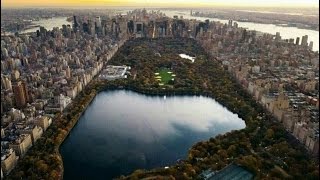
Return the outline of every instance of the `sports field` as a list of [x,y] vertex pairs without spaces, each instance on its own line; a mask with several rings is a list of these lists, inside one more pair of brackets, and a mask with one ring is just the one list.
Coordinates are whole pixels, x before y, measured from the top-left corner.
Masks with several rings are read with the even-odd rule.
[[171,80],[174,80],[175,74],[173,74],[170,70],[163,68],[165,69],[160,69],[159,71],[155,73],[155,78],[159,81],[159,85],[164,85],[169,84],[167,83]]

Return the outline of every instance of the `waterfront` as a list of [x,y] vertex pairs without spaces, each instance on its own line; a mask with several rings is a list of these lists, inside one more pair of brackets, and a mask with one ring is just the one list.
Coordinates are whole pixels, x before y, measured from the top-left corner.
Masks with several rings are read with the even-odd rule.
[[144,168],[148,169],[156,167],[162,167],[174,164],[177,160],[186,158],[187,151],[194,143],[214,137],[218,134],[223,134],[232,130],[245,128],[245,123],[237,115],[232,113],[218,103],[213,99],[201,96],[172,96],[164,98],[163,96],[149,96],[125,90],[119,90],[117,91],[105,91],[98,94],[80,118],[78,123],[73,129],[61,147],[61,153],[63,157],[64,165],[64,179],[77,179],[82,178],[89,179],[109,179],[123,174],[127,174],[138,168]]
[[[46,19],[42,19],[38,21],[33,21],[32,25],[33,24],[35,26],[42,26],[46,29],[48,30],[52,30],[54,27],[58,27],[61,28],[63,24],[67,25],[71,25],[72,27],[72,22],[68,22],[67,19],[67,17],[51,17],[53,18]],[[21,34],[26,33],[35,32],[41,28],[39,27],[35,27],[28,29],[18,32]]]
[[[308,35],[308,43],[313,40],[313,51],[319,51],[319,31],[305,29],[301,29],[296,27],[285,27],[279,26],[272,24],[264,24],[249,22],[241,22],[235,21],[233,22],[237,22],[239,27],[247,28],[250,30],[254,30],[258,31],[275,35],[277,33],[275,32],[280,32],[282,39],[287,39],[292,38],[297,39],[295,38],[300,37],[300,41],[303,35]],[[164,13],[168,16],[172,18],[174,15],[183,16],[184,19],[195,19],[199,20],[204,21],[208,19],[211,21],[219,21],[222,23],[228,23],[228,20],[220,19],[216,18],[200,17],[192,16],[190,15],[190,11],[180,10],[181,11],[175,10],[162,10],[160,11]]]
[[[264,24],[249,22],[243,22],[233,21],[238,23],[239,27],[247,28],[250,30],[254,30],[275,35],[279,31],[282,39],[286,39],[300,37],[300,40],[304,35],[308,35],[308,42],[313,41],[313,51],[319,51],[319,31],[305,29],[301,29],[296,27],[287,27],[279,26],[272,24]],[[195,19],[203,21],[207,19],[211,21],[219,21],[223,23],[228,23],[228,20],[221,19],[215,18],[199,17],[191,16],[189,11],[183,10],[161,10],[161,12],[165,13],[167,16],[172,17],[175,15],[181,16],[185,19]],[[60,29],[63,24],[69,25],[67,24],[72,25],[72,22],[68,22],[66,17],[56,17],[49,19],[44,19],[39,21],[35,21],[33,24],[43,26],[48,30],[52,30],[54,26],[55,27],[59,27]],[[39,27],[28,29],[19,33],[23,33],[34,32],[40,28]],[[119,12],[125,13],[130,10],[124,10]]]

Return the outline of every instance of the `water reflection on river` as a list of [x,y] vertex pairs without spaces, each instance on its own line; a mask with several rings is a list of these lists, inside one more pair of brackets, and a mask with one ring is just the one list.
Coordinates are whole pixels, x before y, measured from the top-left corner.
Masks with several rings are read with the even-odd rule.
[[[308,35],[308,43],[313,40],[313,50],[315,51],[319,51],[319,31],[304,29],[302,29],[294,27],[287,27],[277,26],[273,24],[264,24],[249,22],[241,22],[235,21],[233,22],[237,22],[239,27],[247,28],[250,30],[254,30],[275,35],[277,33],[275,32],[280,32],[281,37],[284,39],[288,39],[292,38],[296,39],[296,37],[300,37],[300,40],[304,35]],[[181,16],[185,19],[195,19],[203,21],[207,19],[211,21],[219,21],[222,23],[228,23],[228,20],[225,20],[216,18],[198,17],[192,16],[190,15],[190,11],[181,10],[177,11],[171,10],[161,10],[161,12],[165,13],[167,16],[172,17],[175,15]]]
[[[319,51],[319,31],[304,29],[293,27],[287,27],[277,26],[273,24],[264,24],[249,22],[241,22],[233,21],[238,23],[239,27],[247,28],[250,30],[254,30],[275,35],[279,31],[283,39],[287,39],[299,37],[301,39],[303,35],[308,35],[308,42],[313,41],[313,51]],[[44,26],[46,29],[51,30],[55,27],[61,28],[63,24],[72,25],[72,22],[66,21],[67,17],[54,17],[51,19],[46,19],[34,22],[35,26],[36,25]],[[181,16],[185,19],[195,19],[203,21],[207,19],[211,21],[219,21],[223,23],[228,23],[228,20],[225,20],[216,18],[198,17],[190,16],[190,12],[185,10],[161,10],[161,12],[165,13],[167,16],[172,17],[175,15]],[[19,33],[34,32],[40,28],[38,27],[32,28]],[[124,10],[120,13],[125,13],[130,10]]]
[[228,132],[232,130],[245,128],[245,123],[237,115],[232,113],[218,103],[213,99],[201,96],[177,96],[171,97],[147,96],[130,91],[121,90],[115,91],[102,92],[96,96],[92,103],[87,109],[62,146],[61,151],[63,157],[65,172],[64,179],[109,179],[122,174],[127,174],[138,168],[148,168],[168,166],[180,158],[185,158],[188,149],[196,142],[207,139],[220,133]]
[[[67,17],[54,17],[52,18],[46,19],[42,19],[38,21],[34,21],[33,24],[36,25],[43,26],[44,28],[48,30],[52,30],[55,27],[63,28],[62,27],[63,24],[72,26],[72,22],[67,21]],[[35,32],[41,28],[39,27],[35,27],[33,28],[27,29],[23,31],[18,32],[20,33],[24,33]]]

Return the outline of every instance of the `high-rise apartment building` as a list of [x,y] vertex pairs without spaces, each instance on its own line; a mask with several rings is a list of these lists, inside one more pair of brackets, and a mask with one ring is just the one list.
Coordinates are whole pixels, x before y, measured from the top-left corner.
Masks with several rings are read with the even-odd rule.
[[299,45],[300,39],[298,36],[296,39],[296,43],[294,44]]
[[276,32],[275,40],[277,41],[281,40],[280,32]]
[[302,38],[301,45],[304,46],[308,46],[308,41],[307,43],[308,39],[308,35],[304,35],[306,36],[302,36]]
[[96,16],[96,22],[95,20],[96,24],[96,27],[99,28],[101,27],[101,20],[100,16]]
[[73,23],[74,29],[78,28],[79,24],[78,24],[76,16],[73,16],[74,24]]
[[309,43],[309,47],[312,51],[313,47],[313,41],[310,41]]
[[232,27],[232,22],[233,22],[230,18],[228,22],[228,27]]
[[18,81],[15,85],[14,83],[13,90],[15,98],[16,106],[20,108],[22,108],[26,106],[27,102],[29,102],[29,99],[28,90],[25,82]]

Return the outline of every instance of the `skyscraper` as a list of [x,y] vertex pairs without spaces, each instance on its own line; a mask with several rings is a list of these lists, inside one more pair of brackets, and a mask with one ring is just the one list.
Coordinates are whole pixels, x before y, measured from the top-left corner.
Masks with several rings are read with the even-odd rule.
[[22,85],[24,93],[26,99],[27,100],[25,101],[30,103],[30,97],[28,91],[27,83],[24,81],[22,81]]
[[281,40],[280,32],[276,32],[276,35],[275,40],[277,41]]
[[16,105],[18,108],[22,108],[26,106],[27,101],[25,92],[26,92],[25,84],[24,84],[20,81],[18,81],[15,85],[14,83],[13,89]]
[[4,58],[8,57],[8,50],[5,48],[1,48],[2,54]]
[[3,76],[1,78],[1,84],[4,89],[8,90],[12,90],[11,79],[10,81],[7,77]]
[[313,41],[310,41],[309,43],[309,47],[312,51],[313,47]]
[[83,31],[87,33],[89,33],[89,27],[88,23],[85,23],[84,21],[83,26]]
[[74,22],[73,26],[74,24],[74,29],[77,29],[79,25],[78,24],[76,17],[77,16],[73,16]]
[[234,22],[234,27],[237,28],[238,28],[238,23],[236,22]]
[[101,27],[101,21],[100,16],[96,16],[96,27],[99,28]]
[[66,77],[69,78],[71,77],[71,71],[69,67],[70,66],[67,66],[66,73]]
[[299,45],[300,38],[298,36],[296,39],[296,43],[294,44]]
[[228,22],[228,27],[232,27],[232,22],[233,22],[230,18]]
[[304,46],[308,46],[308,35],[304,35],[306,36],[302,36],[302,38],[301,45]]

